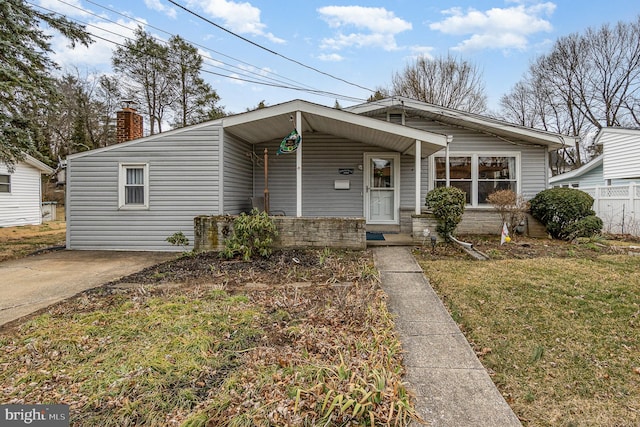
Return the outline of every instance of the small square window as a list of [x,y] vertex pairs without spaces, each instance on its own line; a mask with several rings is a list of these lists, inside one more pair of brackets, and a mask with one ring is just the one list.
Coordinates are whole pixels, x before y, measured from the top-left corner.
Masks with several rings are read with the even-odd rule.
[[119,209],[147,209],[149,197],[148,182],[148,164],[120,164],[119,187]]
[[11,193],[11,176],[6,174],[0,174],[0,193]]

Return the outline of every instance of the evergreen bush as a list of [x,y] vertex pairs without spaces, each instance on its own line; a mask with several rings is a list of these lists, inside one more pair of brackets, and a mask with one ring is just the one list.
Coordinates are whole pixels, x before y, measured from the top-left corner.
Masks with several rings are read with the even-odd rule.
[[429,207],[436,218],[438,223],[436,230],[441,237],[449,242],[451,236],[462,219],[466,201],[466,193],[455,187],[438,187],[426,194],[426,206]]
[[581,237],[592,237],[597,235],[601,232],[603,225],[603,221],[598,217],[594,215],[590,215],[580,219],[567,227],[566,231],[567,239],[572,240]]
[[[586,217],[595,216],[595,212],[592,210],[593,198],[588,194],[582,191],[571,188],[554,188],[545,190],[539,193],[530,201],[531,213],[534,217],[542,222],[552,237],[562,239],[571,239],[572,230],[570,226]],[[595,225],[592,220],[590,224]]]
[[234,220],[232,235],[225,242],[225,247],[221,253],[221,256],[228,259],[240,254],[244,260],[248,261],[255,256],[269,257],[273,251],[272,247],[275,238],[278,234],[275,223],[266,212],[262,212],[254,208],[249,215],[242,213]]

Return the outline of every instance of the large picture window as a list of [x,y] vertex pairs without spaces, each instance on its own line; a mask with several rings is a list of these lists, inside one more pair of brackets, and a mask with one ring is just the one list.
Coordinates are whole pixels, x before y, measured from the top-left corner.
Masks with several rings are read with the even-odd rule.
[[[466,201],[468,205],[475,206],[487,204],[487,196],[496,191],[509,189],[517,193],[519,192],[519,154],[513,153],[498,156],[487,154],[475,154],[463,155],[451,153],[449,157],[449,177],[450,186],[459,188],[466,193]],[[446,156],[436,155],[434,159],[434,187],[446,186]]]
[[122,209],[148,209],[148,164],[120,164],[119,189],[119,207]]
[[11,176],[6,174],[0,174],[0,193],[11,193]]

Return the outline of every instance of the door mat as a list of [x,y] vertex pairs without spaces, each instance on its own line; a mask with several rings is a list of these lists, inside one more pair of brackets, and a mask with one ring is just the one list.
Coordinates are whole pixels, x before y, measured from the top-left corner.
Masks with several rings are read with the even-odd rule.
[[371,241],[384,241],[385,239],[382,232],[373,232],[367,231],[366,234],[366,240]]

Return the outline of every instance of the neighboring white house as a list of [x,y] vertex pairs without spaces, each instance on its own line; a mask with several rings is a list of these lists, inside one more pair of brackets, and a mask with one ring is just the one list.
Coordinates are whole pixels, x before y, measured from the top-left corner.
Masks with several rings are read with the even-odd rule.
[[601,129],[595,139],[594,144],[603,146],[603,153],[579,168],[550,178],[549,183],[551,187],[569,187],[578,188],[611,185],[625,185],[631,182],[640,183],[640,129],[632,129],[611,127]]
[[594,143],[602,146],[604,153],[579,168],[569,172],[552,177],[549,181],[550,187],[570,187],[577,188],[591,195],[594,199],[594,211],[604,222],[604,232],[640,235],[640,129],[633,129],[611,127],[600,130]]
[[51,174],[53,169],[27,154],[23,160],[18,162],[11,172],[4,163],[0,162],[0,227],[42,224],[41,204],[42,200],[41,173]]
[[[565,136],[510,124],[487,117],[441,107],[405,98],[394,97],[341,110],[297,100],[69,156],[67,168],[67,245],[69,249],[153,250],[180,251],[165,240],[180,230],[193,242],[193,218],[200,215],[232,215],[250,210],[252,201],[266,193],[264,151],[268,151],[268,192],[270,210],[295,218],[362,218],[368,228],[412,234],[413,217],[421,215],[427,192],[437,186],[452,185],[467,191],[467,205],[465,216],[470,227],[481,233],[501,232],[499,217],[485,199],[492,191],[509,188],[529,198],[548,187],[549,152],[575,142]],[[276,155],[282,141],[295,128],[302,137],[296,152]],[[482,214],[497,219],[483,228]]]

